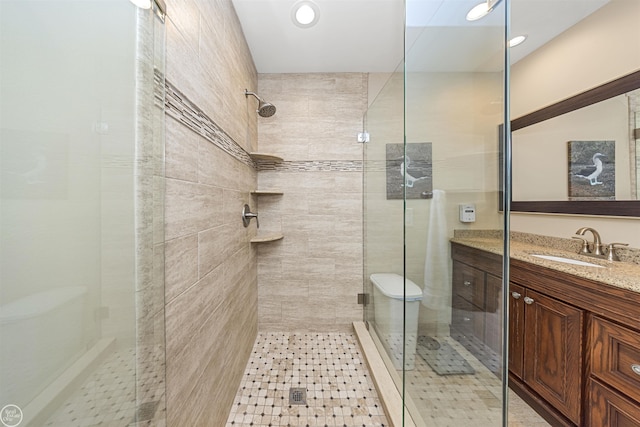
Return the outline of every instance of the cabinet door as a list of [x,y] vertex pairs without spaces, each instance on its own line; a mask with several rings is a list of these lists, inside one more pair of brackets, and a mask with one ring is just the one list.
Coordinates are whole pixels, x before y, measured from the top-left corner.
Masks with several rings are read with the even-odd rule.
[[522,379],[523,375],[524,335],[525,331],[524,306],[525,288],[510,282],[509,296],[509,370],[518,377]]
[[558,410],[576,424],[580,423],[581,404],[582,348],[583,311],[554,299],[527,289],[524,300],[525,304],[524,381]]
[[591,427],[640,427],[640,408],[638,404],[617,393],[593,380],[590,380],[590,395],[588,421],[587,425]]

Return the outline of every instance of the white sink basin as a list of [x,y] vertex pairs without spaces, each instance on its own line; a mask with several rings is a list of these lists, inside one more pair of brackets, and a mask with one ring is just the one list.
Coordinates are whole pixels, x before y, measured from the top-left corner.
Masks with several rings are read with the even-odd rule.
[[583,261],[562,257],[548,255],[536,254],[531,254],[532,256],[548,260],[564,263],[582,266],[594,267],[601,268],[605,268],[599,265]]

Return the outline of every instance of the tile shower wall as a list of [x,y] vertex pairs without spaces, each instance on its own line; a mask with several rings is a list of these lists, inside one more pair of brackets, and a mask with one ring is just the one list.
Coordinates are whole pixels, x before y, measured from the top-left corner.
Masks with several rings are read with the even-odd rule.
[[283,232],[284,240],[259,246],[258,278],[259,296],[259,329],[266,331],[351,331],[351,322],[362,319],[362,307],[357,304],[357,293],[362,292],[362,144],[356,143],[356,137],[362,126],[362,118],[367,106],[367,75],[358,73],[335,74],[259,74],[259,94],[278,108],[276,115],[259,121],[259,151],[276,154],[284,158],[284,162],[260,165],[258,175],[259,189],[281,189],[284,195],[260,197],[259,204],[261,232]]
[[166,325],[167,425],[224,425],[257,334],[257,274],[256,251],[248,241],[256,232],[254,223],[249,229],[242,226],[240,214],[244,202],[254,206],[250,193],[256,186],[256,167],[245,153],[256,146],[257,119],[254,106],[244,98],[244,89],[257,87],[257,75],[231,1],[169,0],[167,4],[166,199],[165,225]]

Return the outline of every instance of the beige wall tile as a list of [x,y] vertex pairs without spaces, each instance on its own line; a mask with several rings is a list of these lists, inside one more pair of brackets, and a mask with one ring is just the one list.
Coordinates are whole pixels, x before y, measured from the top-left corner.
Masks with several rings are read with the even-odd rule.
[[279,295],[266,295],[264,296],[260,296],[260,300],[259,304],[258,313],[261,325],[270,323],[282,325],[282,297]]
[[235,242],[233,240],[234,235],[232,226],[227,225],[221,225],[221,226],[209,229],[198,233],[197,258],[198,271],[199,277],[204,277],[212,270],[224,262],[230,256],[232,246]]
[[[167,425],[224,425],[257,332],[257,250],[248,242],[256,227],[243,228],[240,216],[243,203],[256,204],[249,193],[257,187],[256,171],[169,117],[167,121],[165,228],[167,269],[166,306],[167,340]],[[257,145],[257,117],[254,104],[244,97],[244,88],[256,89],[257,74],[231,1],[187,0],[167,0],[167,79],[246,151],[253,151]]]
[[212,346],[216,348],[216,343],[209,341],[209,337],[220,323],[219,318],[224,310],[224,277],[221,266],[218,271],[214,271],[176,298],[166,306],[166,341],[167,386],[168,424],[173,426],[171,419],[179,419],[179,415],[169,410],[172,406],[178,408],[188,404],[183,398],[199,387],[198,380],[208,362],[209,355],[205,356]]
[[167,240],[193,233],[222,224],[223,220],[222,214],[223,190],[216,187],[171,179],[167,179],[166,184],[165,225],[165,236]]
[[[258,178],[260,188],[278,188],[285,192],[278,203],[260,203],[260,212],[266,220],[275,221],[279,218],[284,238],[282,242],[259,249],[258,281],[259,285],[259,321],[261,330],[348,330],[351,321],[362,319],[362,308],[356,304],[347,303],[338,318],[336,307],[340,301],[356,301],[356,294],[362,290],[362,172],[299,171],[259,171]],[[260,93],[278,107],[278,112],[271,121],[259,122],[259,149],[279,153],[286,161],[341,160],[362,160],[362,146],[354,140],[362,125],[362,120],[367,98],[367,80],[365,74],[267,74],[259,76]],[[269,268],[270,263],[278,267]]]
[[[235,226],[239,229],[244,229],[241,217],[242,210],[245,204],[249,205],[253,212],[257,211],[257,204],[252,199],[249,191],[240,191],[225,189],[223,195],[223,223]],[[242,227],[237,227],[239,225]]]
[[166,124],[165,162],[165,172],[167,177],[179,179],[188,181],[197,182],[198,177],[197,173],[198,169],[198,142],[202,137],[198,135],[171,117],[167,117]]
[[[230,304],[224,312],[224,316],[218,320],[223,330],[216,330],[216,335],[209,338],[226,343],[236,342],[240,345],[236,348],[236,352],[225,351],[224,346],[218,345],[209,355],[209,362],[203,374],[202,388],[193,393],[192,398],[200,412],[192,425],[224,425],[237,390],[239,382],[242,378],[247,360],[250,355],[257,331],[256,327],[257,321],[255,300],[247,307],[254,315],[242,319],[238,318],[237,313],[242,312],[247,304],[248,295],[242,293],[232,294],[229,297]],[[211,405],[212,401],[216,402],[216,405]]]
[[165,243],[165,293],[167,302],[171,301],[190,286],[197,282],[198,278],[198,238],[197,233],[183,237],[174,239]]
[[203,138],[199,142],[198,161],[198,179],[200,183],[214,185],[219,187],[248,192],[254,190],[256,185],[255,171],[241,162],[229,155],[213,144]]

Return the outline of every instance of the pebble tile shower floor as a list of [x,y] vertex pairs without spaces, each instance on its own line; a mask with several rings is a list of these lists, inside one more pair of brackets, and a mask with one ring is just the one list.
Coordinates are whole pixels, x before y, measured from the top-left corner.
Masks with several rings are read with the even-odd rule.
[[[346,426],[384,427],[389,425],[355,336],[351,333],[263,333],[258,334],[253,350],[227,422],[227,427],[248,426]],[[306,405],[290,404],[289,393],[290,388],[306,388]]]

